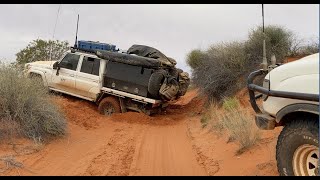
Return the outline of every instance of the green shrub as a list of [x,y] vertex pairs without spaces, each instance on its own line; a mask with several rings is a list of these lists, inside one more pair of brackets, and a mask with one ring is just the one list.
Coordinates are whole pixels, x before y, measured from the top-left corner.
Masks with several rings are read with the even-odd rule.
[[235,109],[238,109],[240,105],[238,99],[234,97],[230,98],[231,97],[226,97],[223,101],[223,108],[228,111]]
[[6,65],[0,64],[0,119],[3,123],[0,127],[0,132],[2,135],[6,134],[11,137],[15,135],[20,135],[39,141],[45,140],[50,137],[64,135],[66,131],[66,122],[64,116],[57,106],[51,100],[47,89],[44,87],[41,79],[30,79],[25,77],[21,72],[14,68]]
[[258,27],[253,29],[249,32],[249,36],[247,42],[246,40],[245,47],[246,51],[249,55],[251,64],[254,66],[261,63],[262,62],[263,54],[263,38],[265,37],[266,44],[266,55],[268,62],[268,64],[270,64],[271,54],[275,54],[278,63],[282,63],[285,59],[285,57],[290,54],[289,53],[293,43],[293,40],[294,34],[290,31],[283,27],[275,25],[270,25],[265,27],[265,36],[263,34],[261,25]]
[[241,153],[255,144],[260,138],[260,132],[254,123],[254,119],[247,111],[242,109],[236,108],[237,109],[232,109],[227,112],[223,117],[223,118],[220,122],[223,126],[229,133],[230,135],[229,139],[232,139],[238,142],[239,142],[239,148],[237,152],[237,153]]
[[[247,41],[236,41],[228,43],[218,43],[211,46],[206,51],[198,50],[194,50],[189,53],[187,57],[187,63],[192,69],[192,79],[194,83],[199,89],[201,93],[209,97],[208,101],[213,100],[220,101],[225,97],[231,97],[235,95],[235,93],[246,86],[246,79],[250,72],[259,68],[259,67],[262,62],[262,45],[263,35],[261,26],[249,31],[249,36]],[[278,63],[283,61],[288,54],[293,40],[291,32],[280,26],[265,26],[265,32],[267,55],[267,59],[270,61],[271,54],[274,53]],[[256,82],[261,85],[261,79]]]
[[207,54],[207,59],[201,63],[198,67],[192,69],[192,76],[194,84],[198,87],[201,92],[209,97],[209,101],[212,100],[220,100],[224,97],[232,96],[236,92],[244,86],[244,85],[239,77],[242,77],[246,71],[247,55],[245,54],[244,47],[243,43],[237,42],[232,42],[230,43],[222,43],[211,46],[208,50],[202,53]]
[[223,109],[218,104],[211,102],[207,112],[203,117],[206,117],[201,121],[209,128],[219,136],[223,135],[224,133],[228,134],[228,142],[233,141],[239,143],[239,147],[237,151],[239,154],[250,148],[252,146],[260,139],[260,132],[254,123],[254,119],[246,109],[241,108],[239,104],[238,105],[238,100],[234,98],[229,98],[231,99],[224,100]]
[[186,61],[189,66],[194,69],[198,67],[207,59],[207,55],[200,50],[198,49],[194,50],[193,50],[187,55],[187,59]]

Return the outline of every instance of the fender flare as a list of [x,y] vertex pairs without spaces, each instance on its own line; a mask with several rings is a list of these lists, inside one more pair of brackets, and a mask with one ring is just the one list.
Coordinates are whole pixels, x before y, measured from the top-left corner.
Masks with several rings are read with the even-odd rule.
[[45,86],[48,86],[48,83],[45,76],[44,72],[43,72],[39,70],[31,70],[28,72],[28,76],[26,77],[30,77],[31,72],[32,73],[41,75],[43,82]]
[[276,115],[276,122],[278,123],[282,120],[284,116],[293,112],[305,112],[317,115],[319,115],[319,105],[317,104],[299,103],[295,104],[292,104],[285,107],[280,110]]

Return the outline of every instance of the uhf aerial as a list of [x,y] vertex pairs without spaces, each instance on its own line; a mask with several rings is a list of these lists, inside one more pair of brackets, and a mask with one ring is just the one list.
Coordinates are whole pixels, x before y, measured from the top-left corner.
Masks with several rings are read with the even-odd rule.
[[77,48],[77,39],[78,29],[79,17],[79,13],[78,15],[77,22],[76,35],[75,41],[74,48]]
[[[54,42],[54,37],[57,23],[58,19],[61,6],[61,3],[58,8],[58,10],[55,23],[53,32],[52,39]],[[52,49],[53,43],[51,43],[49,56],[50,62],[52,58]]]
[[262,23],[263,37],[263,60],[262,64],[263,70],[267,70],[268,66],[267,68],[268,65],[267,63],[266,52],[266,45],[265,38],[264,23],[264,7],[262,3],[262,19],[263,25]]

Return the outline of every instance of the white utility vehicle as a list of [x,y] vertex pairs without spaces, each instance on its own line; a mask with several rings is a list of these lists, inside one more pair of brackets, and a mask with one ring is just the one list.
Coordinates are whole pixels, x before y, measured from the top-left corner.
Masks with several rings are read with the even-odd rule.
[[[159,88],[161,88],[165,95],[173,95],[174,98],[178,92],[176,87],[172,92],[172,88],[161,84],[165,81],[165,77],[158,73],[159,69],[146,68],[112,61],[113,55],[117,61],[126,61],[135,63],[135,59],[143,62],[145,59],[149,64],[158,62],[150,58],[141,57],[120,53],[102,51],[107,58],[103,59],[96,54],[75,49],[71,49],[58,61],[39,61],[25,64],[25,72],[28,77],[38,77],[42,79],[45,86],[52,90],[94,102],[99,105],[98,109],[101,114],[109,115],[113,113],[125,112],[129,110],[137,111],[145,113],[149,115],[156,112],[167,106],[167,101],[156,97],[159,93]],[[153,91],[153,97],[151,97],[149,91]],[[184,95],[185,91],[179,94]],[[162,72],[167,72],[164,70],[159,70]],[[155,84],[155,79],[157,80]],[[175,92],[175,94],[170,93]]]
[[[319,172],[319,53],[317,53],[289,63],[281,65],[275,65],[275,57],[271,58],[272,65],[267,68],[256,71],[251,73],[248,78],[248,86],[251,104],[256,113],[255,121],[257,126],[261,129],[267,130],[271,130],[278,126],[284,126],[278,138],[276,149],[276,157],[278,169],[280,175],[291,176],[316,176]],[[266,75],[262,87],[254,84],[253,81],[259,75]],[[262,109],[256,104],[256,99],[263,98]],[[255,94],[255,91],[260,93],[262,94]],[[268,66],[266,61],[263,62]]]

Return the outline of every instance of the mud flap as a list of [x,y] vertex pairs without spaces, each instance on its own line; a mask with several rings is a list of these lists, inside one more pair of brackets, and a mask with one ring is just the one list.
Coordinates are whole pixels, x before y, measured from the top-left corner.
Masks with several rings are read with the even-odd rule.
[[264,130],[273,130],[275,127],[275,118],[272,117],[267,114],[260,113],[255,116],[255,121],[258,128]]
[[119,97],[120,106],[121,110],[121,113],[123,113],[127,112],[127,109],[125,105],[124,100],[123,98]]

